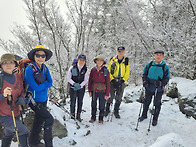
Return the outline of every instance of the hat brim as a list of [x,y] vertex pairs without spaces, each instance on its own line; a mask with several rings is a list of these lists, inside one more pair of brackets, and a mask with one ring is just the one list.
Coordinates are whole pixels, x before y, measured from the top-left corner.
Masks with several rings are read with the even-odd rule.
[[35,48],[37,49],[32,49],[27,55],[28,57],[31,61],[35,61],[34,57],[35,53],[35,52],[40,51],[44,51],[46,55],[46,57],[45,61],[47,61],[51,58],[53,54],[52,51],[51,51],[47,49],[39,48]]
[[[104,62],[103,65],[106,64],[106,61],[102,59],[100,59]],[[94,61],[95,64],[96,62],[96,60],[101,58],[95,58]]]

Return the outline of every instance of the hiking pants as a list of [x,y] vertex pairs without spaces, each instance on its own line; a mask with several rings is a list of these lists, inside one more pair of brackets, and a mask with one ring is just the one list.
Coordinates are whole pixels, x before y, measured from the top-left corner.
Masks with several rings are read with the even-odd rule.
[[119,108],[115,108],[116,110],[119,109],[120,105],[122,101],[123,94],[125,86],[124,82],[120,87],[115,87],[111,81],[110,83],[110,97],[108,101],[106,102],[108,103],[112,103],[114,98],[115,100],[115,106]]
[[[12,116],[0,116],[0,123],[3,127],[3,134],[2,143],[2,147],[6,147],[10,145],[13,137],[14,137],[15,133],[15,129],[13,120]],[[23,135],[27,136],[29,132],[29,131],[26,126],[19,121],[19,117],[20,116],[16,117],[15,122],[16,120],[16,125],[18,133],[19,139],[19,141],[21,137],[19,136],[25,136]],[[25,145],[21,144],[22,147]],[[22,143],[22,140],[21,141]]]
[[28,104],[35,113],[33,124],[31,131],[30,138],[29,140],[30,144],[36,145],[39,144],[40,140],[39,139],[39,135],[42,129],[42,125],[44,124],[44,138],[45,146],[48,147],[53,147],[53,145],[52,138],[53,140],[52,133],[52,127],[54,122],[54,118],[53,117],[47,109],[47,101],[45,102],[37,102],[37,105],[35,106],[32,104]]
[[83,100],[84,95],[85,91],[85,87],[84,87],[80,89],[76,91],[75,92],[73,88],[70,88],[69,95],[70,93],[70,113],[75,115],[75,111],[76,99],[77,101],[77,114],[80,114],[82,110]]
[[97,103],[98,98],[99,100],[99,120],[100,120],[104,121],[103,120],[105,105],[105,100],[106,102],[105,97],[105,93],[96,93],[92,92],[92,97],[91,106],[92,110],[91,115],[92,115],[91,119],[96,120]]
[[[153,95],[155,95],[155,92],[151,92],[147,90],[145,92],[145,97],[144,101],[143,110],[142,116],[146,118],[147,118],[147,112],[149,108],[149,106],[152,100]],[[155,97],[153,102],[155,107],[155,111],[154,118],[156,121],[158,118],[159,113],[161,109],[161,101],[163,93],[163,91],[161,92],[157,92],[156,97]]]

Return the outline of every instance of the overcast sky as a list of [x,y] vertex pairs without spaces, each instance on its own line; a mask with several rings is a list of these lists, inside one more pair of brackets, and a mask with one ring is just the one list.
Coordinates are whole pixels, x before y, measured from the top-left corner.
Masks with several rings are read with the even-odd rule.
[[[14,38],[11,32],[12,29],[14,25],[14,23],[19,23],[17,24],[25,25],[25,26],[29,23],[26,15],[25,8],[26,8],[24,3],[23,0],[0,0],[0,38],[4,39],[5,40],[10,40],[8,39],[14,40]],[[65,6],[64,1],[65,0],[57,0],[59,4],[64,7]],[[2,49],[0,46],[0,50],[2,51]]]

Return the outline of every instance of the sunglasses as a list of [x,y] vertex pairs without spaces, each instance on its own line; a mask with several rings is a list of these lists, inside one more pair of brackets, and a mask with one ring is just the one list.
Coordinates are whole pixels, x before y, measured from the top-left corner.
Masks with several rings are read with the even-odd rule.
[[38,58],[42,57],[40,58],[45,58],[47,56],[45,54],[39,55],[41,54],[36,54],[34,55]]

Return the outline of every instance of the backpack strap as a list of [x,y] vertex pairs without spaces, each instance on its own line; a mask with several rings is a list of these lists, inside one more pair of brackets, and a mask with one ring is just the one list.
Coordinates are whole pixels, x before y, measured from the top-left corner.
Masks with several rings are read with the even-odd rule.
[[0,91],[3,87],[3,80],[4,82],[3,78],[3,75],[0,71]]
[[124,64],[125,62],[125,66],[127,66],[129,61],[129,59],[130,58],[126,57],[125,60]]
[[147,77],[148,75],[149,70],[152,65],[153,61],[152,60],[149,64],[147,71]]
[[149,64],[147,71],[147,75],[148,77],[148,73],[151,66],[157,66],[162,67],[163,73],[164,76],[165,68],[165,64],[161,65],[152,65],[153,61],[152,60]]

